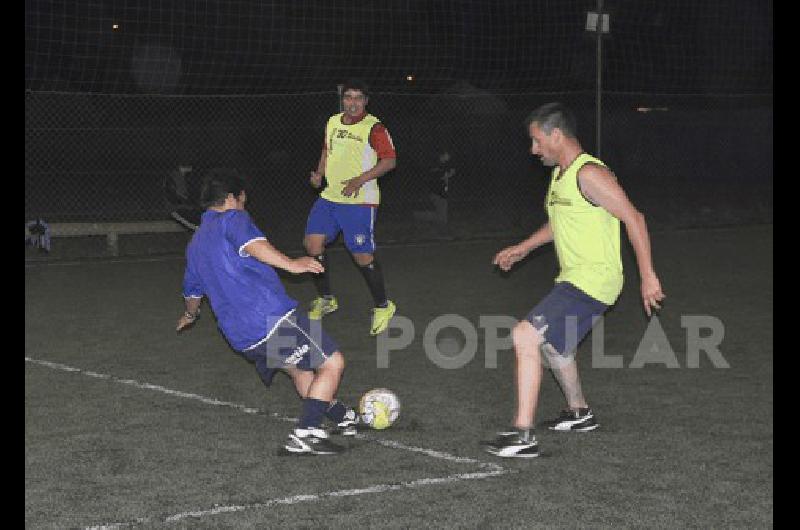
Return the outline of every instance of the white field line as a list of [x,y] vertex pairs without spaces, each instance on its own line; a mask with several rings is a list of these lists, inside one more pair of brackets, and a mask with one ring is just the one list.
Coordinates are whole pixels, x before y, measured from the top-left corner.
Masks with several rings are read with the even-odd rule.
[[[482,462],[473,458],[456,456],[445,452],[407,445],[399,442],[358,434],[357,438],[371,441],[392,449],[407,451],[450,462],[477,465],[485,471],[452,475],[442,477],[424,478],[396,484],[382,484],[359,489],[341,490],[313,495],[303,495],[271,500],[253,504],[216,507],[209,509],[180,513],[164,518],[159,522],[174,522],[190,517],[200,517],[287,504],[296,504],[300,502],[318,501],[330,497],[340,497],[417,488],[421,486],[443,484],[466,480],[482,479],[514,472],[493,463]],[[125,379],[50,361],[36,359],[26,356],[25,361],[61,371],[76,373],[94,378],[107,380],[143,389],[155,391],[177,397],[199,401],[206,404],[232,408],[248,414],[262,414],[281,421],[294,423],[298,419],[277,413],[268,413],[260,409],[190,393],[169,389],[162,386],[130,379]],[[109,529],[154,522],[155,518],[142,518],[123,523],[113,523],[90,527],[94,529]]]
[[[186,392],[171,389],[155,384],[120,378],[107,374],[103,374],[66,365],[59,363],[25,357],[26,362],[32,363],[67,372],[72,372],[99,379],[103,379],[143,389],[155,391],[177,397],[199,401],[205,404],[232,408],[245,413],[266,415],[280,421],[295,423],[297,418],[284,415],[274,412],[270,413],[261,409]],[[488,464],[472,458],[455,456],[444,452],[408,445],[398,442],[370,436],[363,434],[357,434],[356,438],[372,441],[389,448],[417,453],[426,456],[456,463],[472,464],[486,466],[498,469],[503,469],[495,464]]]
[[318,494],[300,495],[282,498],[271,499],[262,502],[239,505],[215,506],[209,509],[183,512],[159,518],[151,517],[138,519],[128,522],[109,523],[95,526],[87,527],[86,530],[109,530],[144,524],[172,523],[191,518],[199,518],[226,513],[242,512],[248,510],[268,508],[279,505],[291,505],[306,502],[317,502],[328,498],[354,496],[395,491],[406,489],[414,489],[426,486],[447,484],[467,480],[478,480],[513,472],[502,468],[497,470],[456,474],[443,477],[423,478],[411,481],[392,484],[378,484],[363,488],[332,491]]

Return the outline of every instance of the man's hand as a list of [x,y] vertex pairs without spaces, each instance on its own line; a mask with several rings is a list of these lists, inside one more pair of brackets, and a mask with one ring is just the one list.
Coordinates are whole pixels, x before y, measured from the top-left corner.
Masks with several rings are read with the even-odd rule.
[[513,265],[524,258],[529,253],[519,245],[512,245],[502,250],[496,254],[493,260],[493,264],[499,266],[501,270],[506,271],[510,270]]
[[666,296],[662,291],[659,279],[654,274],[650,276],[642,278],[641,285],[641,291],[642,299],[646,314],[649,318],[652,313],[651,308],[657,310],[661,308],[660,303]]
[[360,188],[363,184],[359,177],[355,177],[344,181],[345,186],[342,191],[342,195],[349,197],[352,195],[357,197],[359,192]]
[[323,175],[317,171],[311,171],[310,174],[310,183],[314,188],[318,188],[320,187],[322,183]]
[[176,332],[179,332],[191,325],[199,318],[199,310],[197,313],[193,313],[186,311],[180,318],[177,323]]
[[324,267],[317,259],[307,256],[292,259],[290,265],[285,269],[293,274],[314,273],[316,274],[324,272]]

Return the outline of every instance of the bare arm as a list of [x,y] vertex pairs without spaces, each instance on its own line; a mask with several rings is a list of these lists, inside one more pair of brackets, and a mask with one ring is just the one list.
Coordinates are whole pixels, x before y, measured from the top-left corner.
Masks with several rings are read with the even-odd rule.
[[199,317],[200,312],[199,309],[201,304],[202,298],[198,297],[185,297],[185,311],[183,315],[181,315],[177,324],[176,331],[180,331],[195,322]]
[[327,150],[325,146],[323,147],[316,171],[311,171],[310,176],[310,181],[311,185],[315,188],[319,188],[322,182],[322,179],[325,174],[326,165],[327,157]]
[[659,302],[665,298],[658,278],[655,272],[652,261],[650,240],[644,215],[634,207],[612,173],[607,169],[594,164],[583,166],[578,176],[579,185],[585,196],[595,204],[602,207],[625,224],[628,236],[634,250],[641,280],[641,294],[646,314],[651,316],[651,308],[660,309]]
[[553,234],[549,222],[547,222],[530,236],[518,244],[510,246],[497,253],[493,260],[493,264],[498,265],[502,270],[507,271],[517,262],[521,260],[535,249],[547,243],[553,241]]
[[342,192],[343,195],[348,196],[353,194],[357,194],[360,187],[367,182],[382,176],[396,167],[396,158],[385,158],[379,160],[377,164],[371,169],[366,171],[360,175],[349,180],[345,181],[345,187]]
[[295,274],[299,274],[308,272],[313,273],[320,273],[324,271],[322,264],[314,258],[307,256],[292,259],[285,255],[266,240],[262,239],[258,239],[250,242],[243,248],[249,255],[268,265],[282,269]]
[[362,185],[369,181],[380,177],[392,170],[396,167],[396,158],[387,158],[383,159],[380,159],[374,167],[367,171],[361,174],[358,178]]

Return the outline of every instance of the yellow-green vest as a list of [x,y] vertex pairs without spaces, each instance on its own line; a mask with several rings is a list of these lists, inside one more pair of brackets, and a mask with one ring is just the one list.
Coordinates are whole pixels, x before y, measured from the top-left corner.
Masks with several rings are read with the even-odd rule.
[[357,196],[345,197],[342,193],[345,181],[353,178],[374,167],[378,161],[377,154],[368,141],[372,127],[381,121],[370,114],[366,114],[364,118],[352,125],[346,125],[342,123],[343,112],[329,118],[326,128],[326,143],[327,155],[325,171],[327,186],[321,193],[321,197],[334,202],[352,204],[379,204],[380,194],[377,179],[370,180],[361,187]]
[[564,171],[558,166],[554,167],[546,198],[545,207],[554,239],[554,243],[560,267],[556,282],[567,281],[590,296],[608,305],[614,304],[621,291],[623,283],[623,274],[620,247],[620,221],[603,208],[594,205],[586,199],[579,188],[577,176],[581,167],[588,163],[594,163],[606,167],[602,161],[583,152]]

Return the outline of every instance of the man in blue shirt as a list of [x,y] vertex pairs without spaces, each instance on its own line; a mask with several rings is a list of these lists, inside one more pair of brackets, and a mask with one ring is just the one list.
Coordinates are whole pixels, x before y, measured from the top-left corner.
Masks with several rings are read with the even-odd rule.
[[308,256],[291,259],[270,244],[245,210],[246,194],[242,177],[234,170],[214,169],[205,177],[201,195],[202,206],[206,208],[199,226],[187,248],[187,263],[183,283],[186,311],[179,319],[176,330],[180,331],[197,321],[202,297],[207,297],[223,335],[235,350],[254,363],[264,383],[269,386],[277,370],[287,371],[303,401],[303,413],[297,426],[289,436],[285,449],[292,453],[333,454],[341,452],[343,448],[329,440],[327,432],[320,427],[324,416],[337,423],[342,434],[354,435],[357,418],[355,411],[335,399],[344,366],[344,358],[334,341],[324,332],[317,321],[313,326],[304,312],[296,313],[297,302],[288,296],[273,266],[295,274],[320,273],[324,270],[320,262]]

